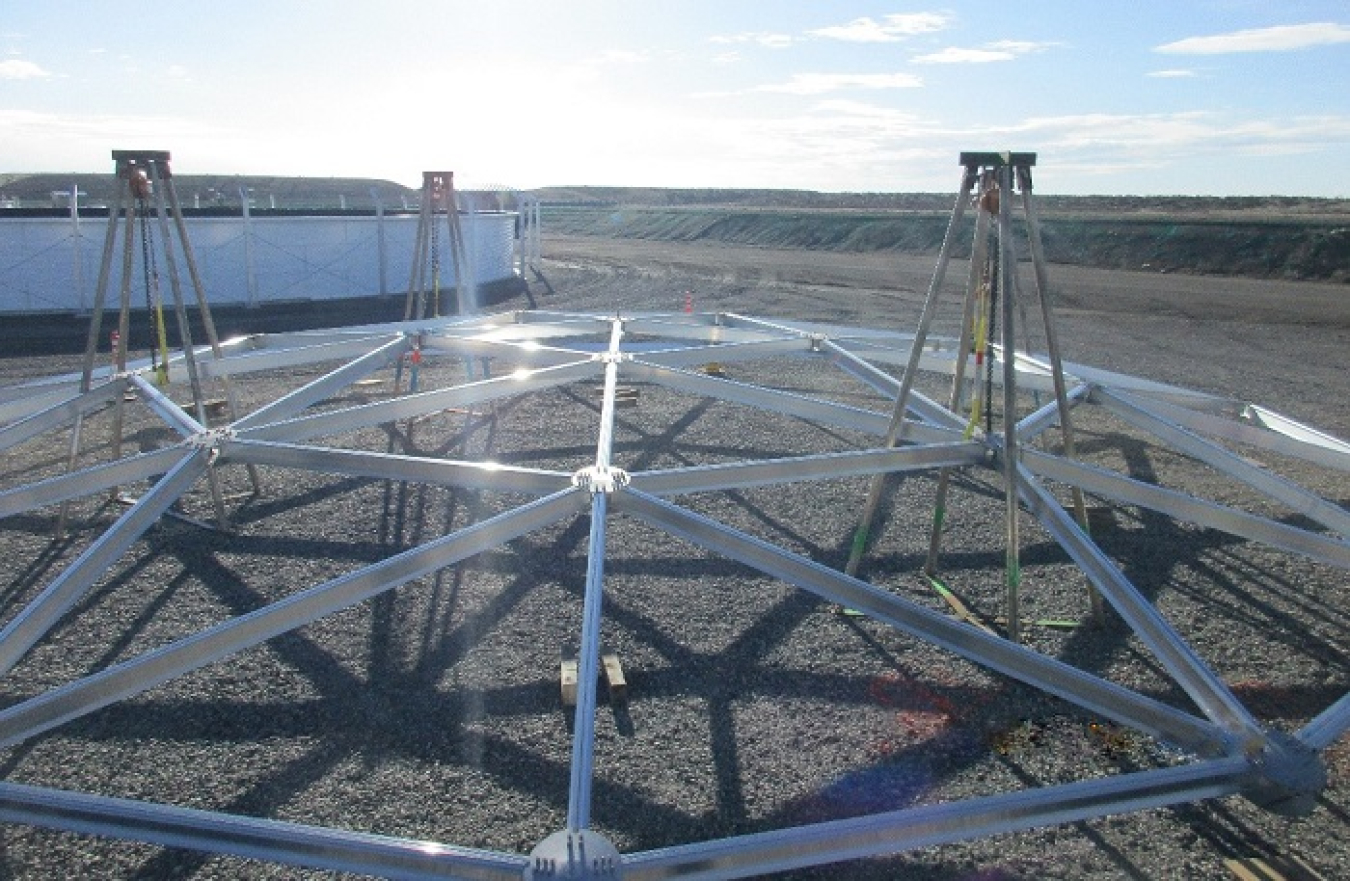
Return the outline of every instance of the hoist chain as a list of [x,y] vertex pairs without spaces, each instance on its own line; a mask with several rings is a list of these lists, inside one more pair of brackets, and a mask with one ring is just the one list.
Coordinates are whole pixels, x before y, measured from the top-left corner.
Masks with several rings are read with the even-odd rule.
[[[144,196],[137,196],[137,207],[140,223],[142,257],[145,297],[147,316],[152,323],[152,340],[157,334],[156,317],[159,297],[158,288],[158,274],[153,241],[153,230],[149,222],[149,207]],[[152,369],[158,370],[155,348],[152,342],[150,356]]]
[[[989,307],[989,315],[987,324],[986,345],[991,355],[985,358],[985,411],[986,435],[993,435],[993,410],[992,405],[994,368],[992,354],[993,341],[997,338],[998,301],[1000,293],[1000,249],[1002,245],[1001,240],[996,248],[991,249],[989,276],[990,295],[988,299]],[[1004,348],[1003,358],[1011,357],[1011,353]]]
[[439,226],[435,216],[435,206],[433,203],[431,238],[431,258],[433,289],[433,315],[440,316],[440,306],[439,302],[440,292],[440,266],[439,243]]

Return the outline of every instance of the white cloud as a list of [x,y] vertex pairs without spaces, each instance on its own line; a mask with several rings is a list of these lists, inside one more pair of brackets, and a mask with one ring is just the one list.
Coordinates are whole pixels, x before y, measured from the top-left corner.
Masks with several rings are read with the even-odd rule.
[[811,35],[851,42],[895,42],[913,36],[941,31],[950,26],[951,18],[947,14],[928,12],[888,14],[879,22],[869,17],[859,18],[845,24],[822,28],[809,31]]
[[1149,72],[1145,75],[1152,78],[1174,79],[1177,78],[1192,78],[1199,75],[1196,71],[1188,69],[1166,69]]
[[720,35],[710,38],[711,42],[726,44],[737,44],[752,43],[767,48],[773,49],[788,48],[796,42],[796,38],[787,34],[764,32],[749,32],[733,35]]
[[912,59],[913,63],[928,64],[958,64],[999,62],[1013,60],[1023,55],[1041,52],[1061,44],[1046,42],[1000,40],[975,48],[949,47],[937,52],[918,56]]
[[1188,38],[1154,47],[1156,52],[1178,54],[1222,54],[1243,52],[1286,51],[1350,42],[1350,26],[1334,23],[1325,22],[1242,30],[1224,34]]
[[1006,40],[1001,40],[986,44],[986,48],[1012,52],[1019,55],[1035,53],[1059,46],[1064,44],[1056,42],[1049,42]]
[[845,99],[826,99],[816,103],[812,110],[819,114],[828,114],[855,120],[868,119],[900,120],[910,125],[919,124],[920,118],[912,114],[900,111],[892,107]]
[[1013,60],[1017,57],[1015,53],[1005,50],[983,49],[949,47],[937,52],[919,56],[912,59],[913,63],[926,64],[944,64],[985,63],[1007,61]]
[[14,59],[4,61],[0,61],[0,80],[18,80],[40,78],[52,75],[34,62]]
[[806,95],[819,94],[846,89],[893,89],[922,87],[923,83],[919,77],[904,73],[882,74],[842,74],[807,73],[795,75],[786,83],[757,86],[753,91]]
[[1054,117],[1034,117],[1003,129],[1002,136],[1023,139],[1032,134],[1042,153],[1062,155],[1086,154],[1106,162],[1134,162],[1145,165],[1219,155],[1280,156],[1335,151],[1350,143],[1350,116],[1289,117],[1280,119],[1244,119],[1225,114],[1194,111],[1169,114],[1089,114]]

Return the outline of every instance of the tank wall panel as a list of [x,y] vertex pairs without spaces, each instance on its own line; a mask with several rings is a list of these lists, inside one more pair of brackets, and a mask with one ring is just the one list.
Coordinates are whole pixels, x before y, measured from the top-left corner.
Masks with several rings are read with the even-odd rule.
[[[253,216],[246,226],[243,217],[193,217],[186,220],[188,235],[209,302],[233,304],[329,299],[405,293],[409,285],[418,218],[410,215],[330,217]],[[106,218],[7,218],[0,216],[0,312],[82,311],[93,305],[107,224]],[[515,212],[463,215],[461,223],[468,259],[465,276],[482,285],[510,277],[514,272]],[[120,301],[125,221],[119,220],[105,306],[115,308]],[[142,267],[140,221],[133,233],[133,269],[129,282],[132,307],[144,308],[146,280]],[[149,225],[162,298],[171,303],[162,229],[156,217]],[[455,275],[443,216],[439,238],[442,296],[453,303]],[[192,298],[187,268],[180,251],[174,252],[189,303]],[[252,235],[253,279],[248,278],[246,238]],[[380,227],[384,237],[384,279],[381,285]]]

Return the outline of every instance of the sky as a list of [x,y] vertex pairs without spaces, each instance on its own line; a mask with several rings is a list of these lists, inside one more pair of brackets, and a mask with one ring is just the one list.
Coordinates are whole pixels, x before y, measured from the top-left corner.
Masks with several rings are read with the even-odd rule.
[[1058,194],[1350,196],[1350,4],[1343,0],[936,0],[932,3],[756,0],[229,0],[179,0],[149,6],[93,0],[6,0],[0,19],[0,172],[112,172],[112,149],[169,149],[175,173],[378,177],[417,187],[423,170],[454,170],[458,187],[575,185],[784,188],[842,192],[955,192],[960,151],[1035,151],[1037,191]]

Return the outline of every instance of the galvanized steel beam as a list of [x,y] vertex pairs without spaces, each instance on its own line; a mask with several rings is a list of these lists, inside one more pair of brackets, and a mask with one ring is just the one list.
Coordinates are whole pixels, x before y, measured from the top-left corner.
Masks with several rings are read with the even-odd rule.
[[126,387],[126,378],[119,377],[114,380],[62,401],[0,428],[0,451],[9,449],[56,428],[73,423],[77,418],[91,414],[107,407],[124,394]]
[[[0,746],[15,744],[100,708],[141,693],[161,683],[197,669],[482,552],[579,512],[586,502],[576,490],[567,490],[525,505],[287,597],[262,608],[227,621],[91,675],[43,693],[0,711]],[[6,658],[13,653],[0,633],[0,650]]]
[[524,856],[358,832],[4,782],[0,782],[0,821],[24,823],[76,833],[129,839],[172,848],[184,848],[331,871],[405,879],[487,881],[519,881],[528,860]]
[[1135,427],[1151,433],[1176,449],[1193,457],[1285,504],[1294,511],[1304,515],[1345,536],[1350,536],[1350,512],[1291,482],[1247,461],[1236,454],[1183,428],[1151,412],[1145,403],[1126,394],[1098,387],[1093,392],[1093,400]]
[[165,395],[162,391],[140,374],[131,374],[129,378],[137,393],[145,404],[171,428],[184,438],[200,434],[206,430],[205,425]]
[[475,462],[302,445],[234,439],[223,449],[225,460],[296,469],[321,473],[411,482],[423,484],[546,495],[565,489],[571,485],[571,474],[486,462]]
[[1241,789],[1250,766],[1241,758],[1223,758],[1180,767],[1140,772],[910,809],[625,855],[623,863],[623,881],[686,881],[737,878],[868,857],[875,857],[1064,823],[1078,822],[1123,812],[1147,810],[1230,795]]
[[[877,436],[884,436],[889,420],[885,414],[806,396],[694,373],[664,368],[641,361],[635,361],[624,365],[623,371],[626,378],[637,381],[646,381],[679,391],[774,412],[811,421],[850,429]],[[955,439],[952,433],[939,431],[920,425],[912,424],[906,427],[905,439],[930,441]]]
[[[830,363],[882,394],[889,400],[897,400],[901,389],[901,383],[848,349],[826,338],[821,344],[822,354]],[[957,431],[964,429],[962,421],[956,414],[914,389],[909,390],[907,408],[913,415],[926,422]]]
[[613,497],[614,508],[694,544],[892,626],[992,670],[1031,685],[1085,709],[1201,755],[1221,755],[1230,749],[1224,731],[1208,722],[935,611],[658,498],[629,488]]
[[594,765],[594,741],[597,698],[608,499],[616,487],[611,466],[616,391],[621,345],[625,330],[623,321],[614,320],[605,365],[603,397],[593,466],[590,473],[591,509],[588,544],[587,573],[582,614],[581,644],[578,657],[577,701],[574,714],[573,744],[570,768],[567,826],[569,832],[585,831],[590,822]]
[[348,387],[353,383],[393,363],[412,347],[411,338],[400,336],[380,345],[363,355],[235,421],[232,427],[237,431],[266,422],[274,422],[288,418]]
[[164,474],[194,452],[190,446],[178,445],[86,467],[80,470],[0,492],[0,518],[34,510],[42,507],[92,495],[131,482]]
[[1125,504],[1135,505],[1162,513],[1178,521],[1187,522],[1306,556],[1329,565],[1350,569],[1350,542],[1311,532],[1201,499],[1188,494],[1147,483],[1092,466],[1036,451],[1023,450],[1023,463],[1033,474],[1083,489],[1095,495]]
[[595,376],[601,369],[592,359],[554,367],[520,371],[509,375],[443,389],[408,395],[394,399],[257,426],[239,432],[239,438],[276,441],[294,441],[335,434],[453,408],[460,408],[537,391]]
[[9,672],[30,648],[54,626],[104,574],[109,567],[209,468],[211,451],[199,447],[175,465],[104,533],[0,631],[0,674]]
[[1162,615],[1087,536],[1069,514],[1037,481],[1024,465],[1017,464],[1021,500],[1116,610],[1206,716],[1248,747],[1262,742],[1265,736],[1263,728],[1216,673],[1206,665]]
[[989,452],[983,444],[974,442],[951,442],[745,462],[637,472],[631,475],[632,487],[654,495],[665,496],[803,482],[834,478],[887,474],[984,463],[988,462]]

